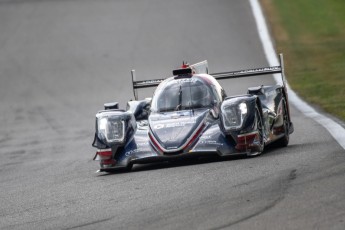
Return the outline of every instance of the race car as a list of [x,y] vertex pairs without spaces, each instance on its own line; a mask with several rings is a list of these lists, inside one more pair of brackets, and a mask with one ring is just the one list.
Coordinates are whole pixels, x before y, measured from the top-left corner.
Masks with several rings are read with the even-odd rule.
[[[160,79],[136,81],[134,69],[131,71],[134,96],[135,100],[128,101],[126,110],[120,109],[117,102],[108,103],[104,104],[104,110],[99,111],[96,116],[94,141],[91,145],[97,149],[94,159],[100,161],[100,171],[109,172],[119,168],[131,169],[133,165],[161,161],[170,161],[214,155],[221,157],[235,155],[257,156],[262,153],[267,145],[274,143],[278,146],[285,147],[289,142],[289,136],[294,130],[290,115],[287,91],[285,84],[283,54],[279,55],[280,65],[276,66],[209,74],[208,70],[208,63],[205,61],[191,65],[184,63],[180,69],[173,70],[172,76],[165,79]],[[244,95],[228,96],[218,81],[235,78],[255,76],[265,74],[280,74],[282,78],[282,85],[277,85],[250,87]],[[152,98],[138,99],[138,89],[157,86]]]

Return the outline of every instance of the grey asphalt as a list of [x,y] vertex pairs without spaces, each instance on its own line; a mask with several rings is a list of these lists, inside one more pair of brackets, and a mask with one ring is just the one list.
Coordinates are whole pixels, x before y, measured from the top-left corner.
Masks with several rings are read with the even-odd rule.
[[[94,114],[102,108],[103,102],[118,101],[123,109],[127,100],[133,98],[130,79],[130,70],[135,68],[139,79],[163,78],[170,75],[172,69],[178,67],[184,60],[192,63],[207,59],[212,72],[267,66],[249,3],[241,0],[169,0],[0,0],[0,229],[345,229],[345,152],[320,125],[292,108],[292,118],[295,125],[295,133],[291,136],[290,145],[283,149],[270,148],[262,156],[253,158],[205,159],[199,161],[176,164],[163,163],[146,165],[136,165],[131,173],[97,174],[98,164],[91,160],[96,150],[91,147],[94,133]],[[275,83],[269,75],[221,82],[229,95],[245,93],[248,86]],[[152,90],[144,90],[138,95],[142,98],[152,95]]]

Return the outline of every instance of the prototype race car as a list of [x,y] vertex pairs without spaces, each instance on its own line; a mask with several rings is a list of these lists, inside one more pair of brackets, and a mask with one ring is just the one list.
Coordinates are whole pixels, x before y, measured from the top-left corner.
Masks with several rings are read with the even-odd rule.
[[[94,160],[100,160],[100,171],[109,172],[117,168],[131,169],[134,164],[139,164],[160,161],[173,161],[179,159],[211,155],[224,156],[243,154],[253,156],[261,154],[265,146],[273,142],[277,145],[283,147],[288,145],[290,134],[294,131],[290,116],[288,98],[285,83],[283,56],[279,54],[280,65],[276,66],[228,72],[208,74],[207,60],[193,65],[183,64],[181,69],[173,70],[173,76],[166,79],[162,79],[139,81],[135,81],[135,71],[132,69],[132,81],[135,100],[128,101],[126,110],[119,109],[117,102],[103,104],[105,109],[96,113],[96,131],[92,146],[98,148]],[[247,94],[235,96],[228,96],[217,80],[281,73],[283,85],[261,86],[249,88]],[[137,88],[156,87],[153,97],[142,100],[138,100]]]

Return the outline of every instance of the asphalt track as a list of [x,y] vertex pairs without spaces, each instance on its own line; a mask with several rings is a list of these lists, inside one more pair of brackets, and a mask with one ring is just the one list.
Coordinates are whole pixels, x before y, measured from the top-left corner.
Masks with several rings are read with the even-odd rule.
[[[116,100],[124,107],[127,100],[133,97],[130,87],[130,70],[135,68],[139,79],[160,78],[167,75],[184,60],[195,62],[207,59],[212,72],[258,67],[267,65],[250,6],[248,1],[204,0],[177,0],[171,1],[149,0],[0,0],[0,229],[254,229],[345,229],[345,152],[324,128],[292,107],[292,117],[296,128],[288,147],[282,149],[270,148],[262,156],[254,158],[205,159],[199,161],[176,164],[165,163],[135,166],[131,173],[96,174],[97,164],[91,160],[95,151],[91,146],[94,132],[94,114],[102,107],[103,103]],[[244,94],[247,87],[263,84],[275,84],[271,76],[221,81],[228,94]],[[141,97],[149,96],[152,92],[145,90],[140,93]]]

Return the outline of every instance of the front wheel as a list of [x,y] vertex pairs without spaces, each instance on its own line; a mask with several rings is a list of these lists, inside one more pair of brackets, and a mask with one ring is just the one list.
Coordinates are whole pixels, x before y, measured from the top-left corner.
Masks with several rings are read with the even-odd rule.
[[132,163],[128,163],[128,165],[126,167],[126,171],[128,171],[128,172],[132,170],[133,166],[133,164]]

